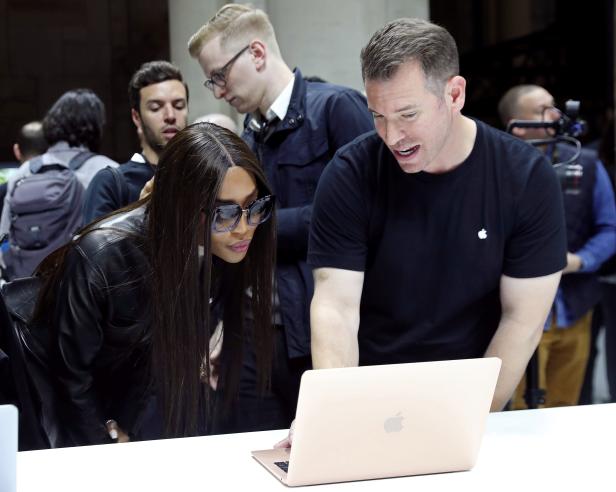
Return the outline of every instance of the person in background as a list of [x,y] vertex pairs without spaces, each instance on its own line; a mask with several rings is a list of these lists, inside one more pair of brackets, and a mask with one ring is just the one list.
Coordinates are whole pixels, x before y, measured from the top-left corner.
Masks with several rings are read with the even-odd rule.
[[[117,167],[117,162],[97,153],[99,149],[103,133],[103,129],[105,122],[105,111],[104,104],[94,92],[88,89],[76,89],[64,93],[52,106],[47,113],[43,121],[43,131],[44,137],[49,147],[42,157],[44,163],[55,164],[68,167],[69,161],[78,154],[87,151],[91,152],[88,158],[75,173],[82,185],[86,191],[95,174],[101,169],[108,166]],[[7,204],[8,198],[15,183],[25,176],[31,174],[28,164],[24,163],[8,182],[8,189],[0,224],[0,236],[8,232],[10,223],[10,208]]]
[[44,136],[42,124],[40,121],[33,121],[23,125],[18,134],[15,142],[13,146],[13,152],[18,162],[22,163],[36,156],[43,154],[48,149],[48,144]]
[[210,113],[212,114],[207,114],[196,119],[195,122],[207,122],[215,124],[220,126],[226,128],[234,133],[238,134],[237,126],[233,119],[228,116],[224,114],[218,113]]
[[[608,385],[611,402],[616,402],[616,254],[602,267],[600,280],[602,292],[602,299],[601,304],[605,329],[605,345]],[[616,184],[616,170],[614,136],[614,114],[612,109],[608,125],[604,129],[603,136],[599,150],[599,155],[610,176],[613,190]]]
[[[616,209],[613,192],[608,174],[594,151],[582,149],[575,163],[581,166],[582,175],[575,187],[566,181],[562,181],[567,231],[567,263],[538,349],[539,375],[539,387],[546,390],[545,407],[577,405],[590,351],[593,310],[602,297],[597,272],[603,263],[616,252]],[[514,86],[505,93],[499,103],[499,113],[505,127],[513,120],[527,120],[553,122],[560,117],[552,95],[543,87],[531,84]],[[541,149],[553,163],[563,163],[575,157],[576,149],[571,143],[558,142],[540,145]],[[546,129],[521,128],[513,127],[512,134],[526,140],[550,138],[550,133]],[[526,382],[524,378],[518,387],[513,403],[513,409],[527,408],[523,398]]]
[[167,143],[187,125],[188,105],[188,89],[178,68],[167,61],[152,61],[143,64],[134,74],[129,83],[128,92],[131,117],[136,129],[141,146],[141,152],[133,155],[129,161],[123,164],[117,169],[103,169],[95,177],[85,198],[84,211],[84,221],[88,223],[138,200],[142,188],[153,176],[161,153]]
[[[43,134],[42,123],[39,121],[32,121],[22,126],[17,136],[16,142],[13,145],[13,152],[16,160],[22,165],[27,161],[32,158],[42,154],[47,150],[48,146]],[[0,234],[0,273],[7,268],[2,255],[9,250],[9,242],[5,240]],[[0,217],[2,217],[2,212],[7,193],[8,181],[0,182]],[[5,281],[0,277],[0,282]]]
[[[32,158],[42,154],[47,150],[48,146],[43,134],[42,123],[39,121],[32,121],[22,126],[17,136],[16,141],[13,145],[13,153],[17,161],[22,164]],[[7,189],[7,182],[0,184],[0,217],[3,207]]]
[[[11,279],[31,275],[38,263],[52,251],[67,242],[83,223],[82,212],[84,195],[94,175],[104,167],[118,167],[116,162],[98,153],[105,123],[105,107],[99,97],[90,89],[74,89],[66,92],[53,104],[43,119],[43,133],[49,147],[45,153],[27,161],[14,173],[10,176],[0,222],[0,237],[8,237],[9,247],[3,255],[3,261],[6,267],[3,271],[5,278]],[[17,204],[14,210],[12,204]]]
[[277,328],[277,356],[274,369],[271,398],[263,399],[255,397],[254,359],[248,346],[237,421],[221,424],[221,432],[273,429],[287,426],[294,417],[301,375],[310,365],[309,305],[313,290],[312,273],[306,262],[308,235],[314,193],[321,174],[338,149],[373,127],[363,95],[352,89],[332,84],[307,82],[298,68],[292,71],[283,58],[272,24],[264,11],[247,5],[226,4],[190,38],[188,49],[191,55],[199,64],[206,78],[205,85],[217,99],[223,99],[240,113],[246,114],[242,136],[258,157],[277,197],[278,217],[278,255],[274,303],[274,322]]

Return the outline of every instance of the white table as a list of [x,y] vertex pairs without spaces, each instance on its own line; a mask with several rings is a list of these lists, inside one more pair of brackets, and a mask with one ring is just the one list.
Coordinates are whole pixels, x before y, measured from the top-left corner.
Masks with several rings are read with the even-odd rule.
[[[561,491],[578,490],[584,492],[596,490],[616,491],[616,404],[496,413],[491,414],[477,464],[473,471],[319,486],[305,490],[328,489],[334,491],[455,491]],[[61,491],[65,492],[182,491],[282,491],[287,489],[250,457],[250,450],[266,449],[286,435],[286,431],[275,431],[51,450],[24,452],[18,454],[18,492]]]

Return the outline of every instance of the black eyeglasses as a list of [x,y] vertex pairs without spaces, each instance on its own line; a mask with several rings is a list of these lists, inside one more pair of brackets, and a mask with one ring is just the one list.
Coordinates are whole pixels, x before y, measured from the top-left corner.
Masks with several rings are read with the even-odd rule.
[[211,77],[204,82],[204,86],[210,90],[213,90],[214,86],[215,85],[219,87],[224,88],[227,83],[226,76],[232,65],[245,51],[249,49],[249,44],[235,55],[221,68],[212,72]]
[[212,222],[212,231],[219,233],[228,232],[234,230],[239,223],[244,213],[247,213],[247,224],[253,228],[267,221],[271,216],[275,200],[274,196],[268,195],[254,201],[245,209],[236,204],[218,206],[214,211]]

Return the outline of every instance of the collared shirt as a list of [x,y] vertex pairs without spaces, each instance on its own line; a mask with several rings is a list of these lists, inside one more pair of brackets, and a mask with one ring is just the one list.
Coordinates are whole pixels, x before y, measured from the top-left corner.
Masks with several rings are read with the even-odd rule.
[[141,153],[136,153],[130,158],[130,162],[131,161],[144,164],[147,162]]
[[295,79],[295,74],[289,82],[267,110],[265,115],[262,117],[260,113],[257,111],[250,116],[252,116],[249,124],[252,130],[256,131],[260,131],[265,119],[265,122],[270,122],[277,118],[281,121],[284,119],[288,110],[293,90]]
[[295,76],[293,76],[287,85],[278,96],[274,101],[270,107],[266,112],[265,117],[267,121],[271,121],[277,116],[281,121],[285,118],[290,102],[292,94],[295,78]]

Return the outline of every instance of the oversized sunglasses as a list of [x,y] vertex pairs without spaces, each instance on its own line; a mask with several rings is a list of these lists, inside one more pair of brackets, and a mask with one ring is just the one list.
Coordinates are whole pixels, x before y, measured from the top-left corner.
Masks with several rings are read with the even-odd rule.
[[246,214],[248,226],[255,227],[267,221],[271,216],[275,201],[274,195],[267,195],[256,200],[250,204],[247,208],[243,209],[240,205],[234,204],[217,206],[214,212],[212,222],[212,231],[218,233],[233,231],[239,223],[243,215]]

